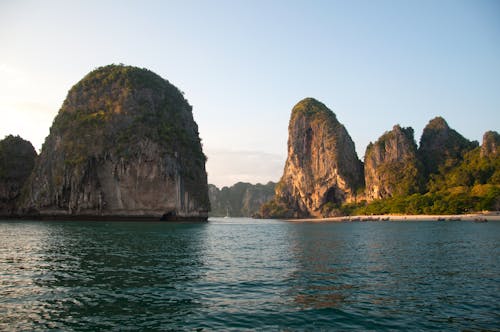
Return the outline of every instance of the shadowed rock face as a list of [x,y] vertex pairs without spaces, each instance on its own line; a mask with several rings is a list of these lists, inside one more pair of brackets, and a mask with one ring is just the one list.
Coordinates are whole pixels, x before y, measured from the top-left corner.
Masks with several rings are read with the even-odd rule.
[[31,143],[18,136],[11,135],[0,141],[0,216],[11,216],[15,214],[22,187],[30,175],[35,163],[36,153]]
[[438,173],[440,167],[450,168],[457,165],[463,158],[464,153],[473,149],[478,146],[477,142],[471,142],[454,130],[450,128],[445,120],[441,117],[436,117],[430,121],[424,129],[420,142],[418,153],[423,164],[426,174]]
[[483,136],[483,141],[481,147],[481,157],[494,157],[498,155],[499,148],[500,142],[500,135],[495,131],[487,131]]
[[232,217],[251,217],[256,215],[259,211],[260,206],[270,200],[274,197],[274,191],[276,183],[270,182],[266,184],[254,184],[239,182],[230,187],[224,187],[220,189],[213,185],[209,185],[209,194],[211,206],[211,211],[210,216],[221,217],[228,215]]
[[391,131],[387,132],[374,143],[368,146],[365,155],[364,167],[366,187],[366,197],[368,201],[377,199],[381,199],[399,195],[409,195],[420,191],[423,182],[422,175],[422,167],[417,157],[417,147],[414,138],[414,132],[412,128],[402,128],[397,124]]
[[356,190],[363,186],[363,173],[362,164],[357,157],[354,144],[345,127],[338,122],[334,113],[327,108],[323,103],[311,98],[307,98],[299,102],[293,109],[289,125],[288,154],[283,176],[276,187],[276,199],[278,203],[286,206],[289,210],[294,211],[295,217],[316,216],[325,216],[325,207],[331,208],[346,202],[356,201]]
[[70,90],[62,107],[54,121],[26,189],[26,196],[22,205],[23,212],[51,216],[91,216],[100,217],[111,216],[159,218],[163,216],[206,219],[209,208],[208,189],[205,167],[206,158],[203,154],[196,124],[193,119],[191,107],[177,88],[150,71],[133,67],[112,65],[99,68],[86,76]]

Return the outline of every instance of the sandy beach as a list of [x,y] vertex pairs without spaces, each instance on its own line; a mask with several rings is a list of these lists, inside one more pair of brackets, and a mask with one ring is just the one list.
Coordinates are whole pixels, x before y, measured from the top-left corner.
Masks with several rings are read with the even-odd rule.
[[395,214],[383,215],[366,215],[346,216],[340,217],[318,218],[288,219],[285,220],[289,221],[299,221],[322,222],[328,221],[337,222],[357,222],[380,221],[457,221],[468,221],[477,222],[500,221],[500,212],[485,212],[483,213],[477,213],[454,215],[399,215]]

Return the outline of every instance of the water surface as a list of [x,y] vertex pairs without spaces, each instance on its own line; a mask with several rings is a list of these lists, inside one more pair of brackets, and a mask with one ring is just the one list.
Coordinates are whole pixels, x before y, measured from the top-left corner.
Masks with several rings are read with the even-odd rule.
[[0,330],[45,330],[51,328],[63,330],[251,330],[394,330],[497,330],[500,325],[500,223],[447,222],[298,223],[264,220],[214,218],[208,223],[102,222],[31,222],[0,221]]

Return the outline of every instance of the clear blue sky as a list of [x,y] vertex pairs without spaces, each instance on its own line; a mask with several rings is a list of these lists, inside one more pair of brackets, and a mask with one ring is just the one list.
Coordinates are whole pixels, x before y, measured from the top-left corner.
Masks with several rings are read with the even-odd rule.
[[362,159],[367,145],[397,124],[414,127],[417,142],[426,123],[435,116],[443,116],[451,126],[469,139],[480,141],[485,130],[500,130],[500,1],[421,1],[258,1],[18,1],[2,0],[0,6],[0,136],[16,133],[29,140],[39,149],[69,88],[95,67],[113,63],[122,63],[151,69],[181,89],[191,104],[208,159],[209,182],[219,185],[230,185],[237,181],[262,182],[277,181],[282,172],[286,156],[287,128],[291,107],[304,97],[314,97],[332,109],[355,141],[358,154]]

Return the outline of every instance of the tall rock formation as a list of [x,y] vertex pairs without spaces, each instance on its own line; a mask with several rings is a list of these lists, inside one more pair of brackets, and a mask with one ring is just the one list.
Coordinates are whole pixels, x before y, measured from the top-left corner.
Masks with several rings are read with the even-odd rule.
[[221,217],[225,216],[228,214],[232,217],[251,217],[258,214],[260,206],[274,197],[274,192],[276,183],[270,182],[264,185],[262,184],[254,184],[239,182],[230,187],[224,187],[220,189],[213,185],[209,184],[209,193],[211,208],[210,216]]
[[368,201],[396,196],[413,194],[420,191],[423,183],[422,174],[422,167],[420,162],[417,157],[417,146],[414,139],[414,132],[411,127],[403,128],[397,125],[390,131],[385,133],[374,143],[370,143],[367,148],[365,155],[364,167],[366,188],[366,197]]
[[202,151],[197,126],[193,119],[191,107],[177,88],[149,70],[120,65],[112,65],[96,69],[71,88],[51,128],[26,189],[26,197],[23,201],[23,212],[37,215],[55,217],[127,218],[206,219],[209,208],[208,189],[205,167],[206,158]]
[[25,140],[18,136],[9,135],[0,141],[0,216],[12,216],[16,214],[17,204],[21,194],[21,189],[31,173],[34,166],[36,155],[35,150],[30,142]]
[[420,142],[418,153],[423,164],[426,174],[438,173],[440,167],[449,168],[456,166],[463,158],[464,153],[473,149],[478,146],[478,143],[469,141],[457,132],[449,127],[446,121],[441,117],[436,117],[430,121],[424,129]]
[[276,204],[292,212],[292,216],[299,217],[314,216],[318,217],[334,214],[334,210],[345,202],[352,202],[356,200],[356,191],[363,186],[363,171],[362,164],[357,156],[354,144],[346,129],[337,119],[334,113],[322,103],[312,98],[306,98],[294,106],[289,124],[288,155],[282,178],[276,187]]
[[483,136],[483,141],[481,147],[481,157],[494,157],[498,155],[500,144],[500,134],[497,133],[499,132],[493,131],[487,131]]

